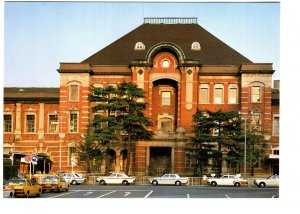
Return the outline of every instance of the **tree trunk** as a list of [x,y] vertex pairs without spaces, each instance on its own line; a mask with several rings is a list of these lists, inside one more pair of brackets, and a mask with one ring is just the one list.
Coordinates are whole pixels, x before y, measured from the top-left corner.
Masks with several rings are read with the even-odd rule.
[[131,155],[131,136],[129,133],[128,137],[127,152],[127,158],[126,169],[125,173],[128,175],[130,167]]
[[108,154],[109,150],[109,147],[106,148],[106,152],[105,163],[106,161],[105,174],[108,175],[109,174],[110,166],[109,153]]

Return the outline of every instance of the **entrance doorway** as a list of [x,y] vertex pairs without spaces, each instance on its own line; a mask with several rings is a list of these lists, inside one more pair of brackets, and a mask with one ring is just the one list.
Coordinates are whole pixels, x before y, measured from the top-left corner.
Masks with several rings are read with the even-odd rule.
[[171,147],[150,147],[150,157],[149,170],[148,168],[149,175],[160,176],[166,173],[170,173],[171,171]]

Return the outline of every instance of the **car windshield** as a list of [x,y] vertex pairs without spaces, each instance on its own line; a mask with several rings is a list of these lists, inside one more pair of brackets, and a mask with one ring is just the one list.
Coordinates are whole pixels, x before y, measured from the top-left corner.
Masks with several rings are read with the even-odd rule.
[[25,185],[25,181],[24,180],[16,179],[11,179],[7,181],[6,184],[7,185],[19,185],[24,186]]
[[54,177],[46,177],[42,180],[45,182],[46,181],[58,181],[58,177],[56,176],[52,176]]

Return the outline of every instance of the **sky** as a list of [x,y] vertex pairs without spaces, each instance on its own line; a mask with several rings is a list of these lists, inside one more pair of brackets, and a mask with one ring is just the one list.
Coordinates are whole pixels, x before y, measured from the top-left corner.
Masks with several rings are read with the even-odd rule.
[[57,70],[61,62],[80,62],[141,25],[144,17],[197,17],[200,25],[237,51],[255,63],[273,63],[273,67],[276,71],[273,76],[274,80],[280,78],[280,3],[210,3],[192,2],[188,3],[178,2],[51,2],[4,2],[4,86],[9,87],[59,87],[59,74]]

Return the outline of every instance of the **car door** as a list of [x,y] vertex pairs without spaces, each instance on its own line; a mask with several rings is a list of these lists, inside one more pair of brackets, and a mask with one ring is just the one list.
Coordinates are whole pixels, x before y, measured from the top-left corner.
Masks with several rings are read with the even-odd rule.
[[163,184],[168,184],[169,180],[169,174],[166,174],[162,176],[161,179],[160,183]]
[[218,180],[217,181],[218,185],[226,185],[226,184],[228,181],[228,177],[229,176],[225,175],[223,176]]
[[177,179],[176,175],[169,174],[171,175],[169,175],[169,179],[167,183],[167,184],[174,185]]

